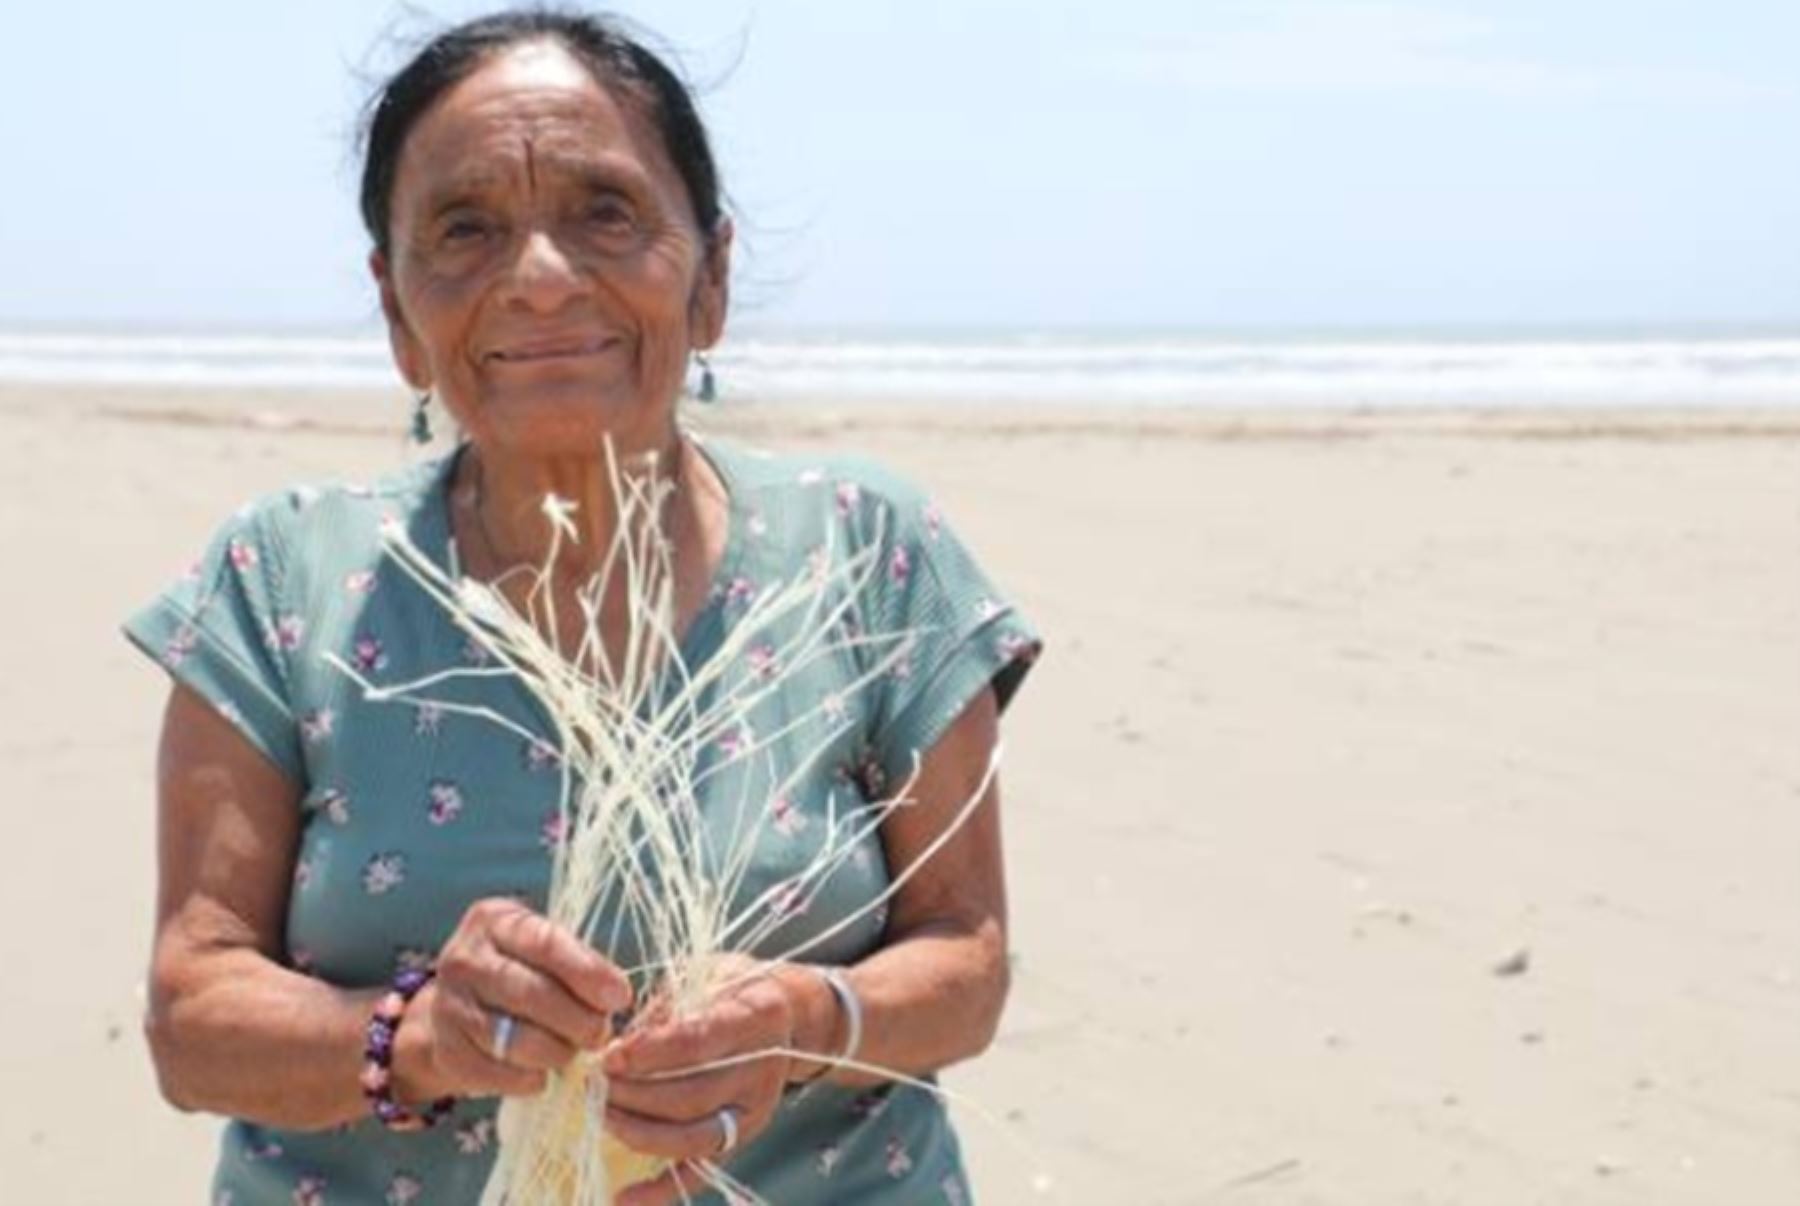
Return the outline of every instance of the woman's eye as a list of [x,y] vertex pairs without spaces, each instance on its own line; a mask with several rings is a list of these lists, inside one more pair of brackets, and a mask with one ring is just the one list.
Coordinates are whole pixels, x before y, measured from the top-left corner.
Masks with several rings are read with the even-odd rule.
[[474,218],[461,218],[450,221],[443,229],[442,236],[444,242],[452,244],[468,242],[483,237],[487,232],[488,228],[486,223]]
[[636,223],[635,215],[631,208],[623,203],[615,200],[604,200],[591,205],[588,211],[589,220],[599,227],[609,231],[621,231],[633,228]]

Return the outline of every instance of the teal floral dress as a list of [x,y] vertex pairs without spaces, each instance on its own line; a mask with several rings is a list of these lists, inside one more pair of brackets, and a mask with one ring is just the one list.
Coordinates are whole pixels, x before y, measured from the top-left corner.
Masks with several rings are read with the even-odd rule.
[[[447,494],[456,453],[368,486],[299,487],[256,501],[232,516],[188,574],[126,623],[129,639],[212,705],[301,789],[302,826],[286,923],[286,961],[295,969],[345,987],[376,987],[402,967],[428,964],[473,900],[511,894],[542,908],[559,831],[560,774],[554,747],[443,704],[479,703],[534,733],[551,732],[536,704],[510,676],[454,678],[428,699],[371,701],[329,654],[377,684],[404,684],[455,666],[480,666],[485,657],[382,549],[382,523],[402,523],[416,545],[446,568],[453,564]],[[809,462],[708,441],[702,447],[730,494],[729,536],[711,593],[681,642],[689,666],[708,658],[766,585],[793,578],[802,567],[869,551],[875,562],[842,620],[847,636],[892,634],[897,642],[870,671],[880,641],[849,640],[778,681],[740,728],[719,739],[721,770],[702,777],[702,809],[729,825],[746,799],[767,810],[738,897],[748,901],[797,875],[824,843],[829,818],[901,781],[975,695],[991,685],[1004,708],[1041,647],[1035,632],[996,592],[929,498],[870,463],[845,459]],[[823,1087],[790,1097],[769,1127],[725,1166],[762,1199],[778,1204],[967,1202],[971,1196],[943,1103],[924,1089],[892,1086],[863,1091]],[[325,1132],[285,1131],[235,1119],[225,1128],[212,1191],[217,1206],[477,1203],[494,1156],[496,1100],[464,1100],[437,1129],[401,1135],[368,1120]],[[871,834],[825,884],[795,904],[760,953],[788,950],[874,899],[890,880],[880,841]],[[805,953],[810,961],[850,965],[882,945],[885,917],[877,909]],[[732,675],[767,675],[780,639],[752,645]]]

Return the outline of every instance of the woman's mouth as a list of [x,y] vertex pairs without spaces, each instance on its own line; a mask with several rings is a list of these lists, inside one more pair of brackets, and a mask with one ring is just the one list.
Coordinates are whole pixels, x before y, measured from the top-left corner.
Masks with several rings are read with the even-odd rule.
[[488,361],[509,364],[529,364],[578,359],[600,355],[618,342],[615,337],[569,337],[526,341],[509,344],[490,350],[483,358]]

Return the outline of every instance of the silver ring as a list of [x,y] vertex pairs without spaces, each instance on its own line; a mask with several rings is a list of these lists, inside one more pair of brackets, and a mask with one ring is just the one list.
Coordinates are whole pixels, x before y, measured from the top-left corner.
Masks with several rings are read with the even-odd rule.
[[504,1011],[495,1014],[491,1035],[491,1044],[493,1056],[496,1060],[504,1062],[515,1036],[518,1024],[516,1018]]
[[739,1138],[738,1108],[731,1106],[727,1106],[720,1109],[715,1116],[721,1130],[721,1140],[717,1155],[729,1154],[738,1144]]

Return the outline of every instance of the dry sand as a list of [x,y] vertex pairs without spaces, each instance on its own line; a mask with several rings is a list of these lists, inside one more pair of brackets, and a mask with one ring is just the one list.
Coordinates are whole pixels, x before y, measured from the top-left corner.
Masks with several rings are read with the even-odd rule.
[[[853,447],[876,454],[935,489],[983,559],[1047,632],[1051,650],[1009,718],[1006,787],[1017,960],[1014,1000],[995,1051],[949,1079],[1036,1151],[1023,1159],[999,1129],[964,1114],[983,1202],[1027,1203],[1040,1170],[1074,1203],[1787,1205],[1800,1200],[1800,414],[1203,414],[759,408],[714,411],[712,426],[772,444]],[[28,1203],[200,1202],[216,1123],[177,1115],[158,1100],[135,1018],[152,910],[152,755],[164,680],[116,635],[121,615],[160,586],[242,498],[290,481],[376,472],[405,456],[401,398],[0,390],[0,531],[12,570],[3,619],[13,635],[0,700],[5,770],[0,1007],[0,1198]]]

